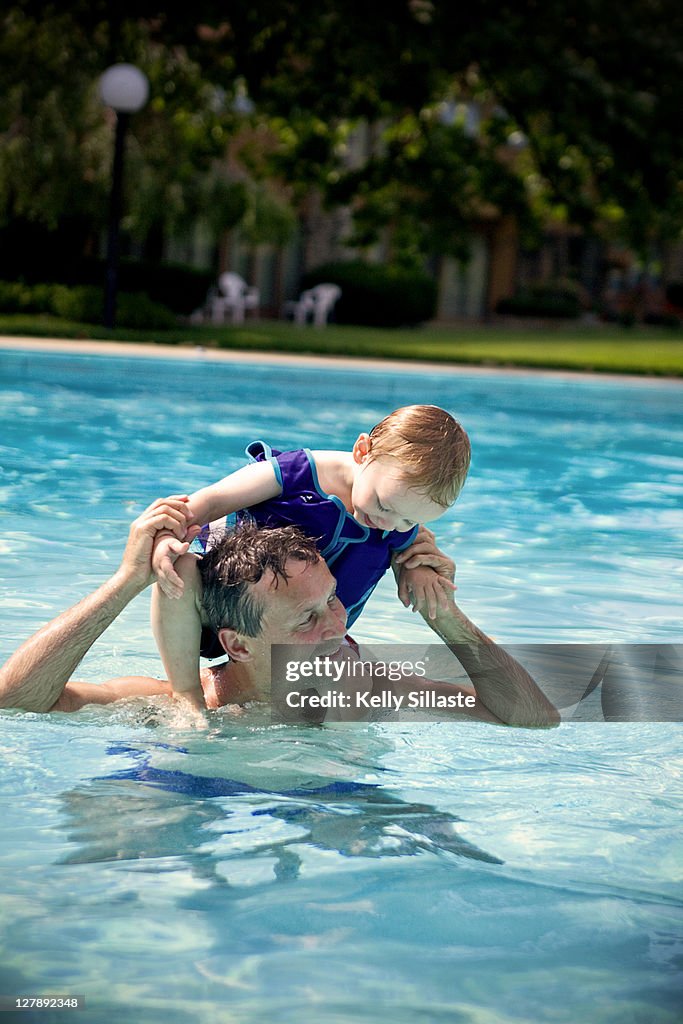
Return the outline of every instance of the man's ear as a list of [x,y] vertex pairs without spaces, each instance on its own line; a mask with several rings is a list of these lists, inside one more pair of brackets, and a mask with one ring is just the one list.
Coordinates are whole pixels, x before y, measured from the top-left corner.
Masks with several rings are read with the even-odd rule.
[[235,630],[231,628],[225,627],[218,631],[218,638],[223,648],[230,657],[232,661],[241,662],[245,662],[252,659],[252,654],[248,638],[243,637]]
[[368,433],[361,433],[354,444],[352,452],[354,460],[357,464],[362,464],[370,453],[372,447],[372,443]]

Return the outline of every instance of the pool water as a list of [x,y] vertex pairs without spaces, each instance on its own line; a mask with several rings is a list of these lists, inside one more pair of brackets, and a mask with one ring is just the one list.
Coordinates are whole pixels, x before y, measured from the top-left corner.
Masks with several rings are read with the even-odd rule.
[[[0,712],[0,994],[85,994],[87,1022],[432,1022],[672,1022],[681,1019],[683,981],[682,730],[680,724],[572,722],[546,733],[469,723],[373,724],[316,728],[273,726],[263,708],[239,717],[216,711],[205,734],[187,730],[167,702],[137,700],[67,716]],[[358,433],[401,404],[430,401],[453,410],[471,434],[474,456],[471,476],[458,503],[434,528],[458,563],[458,601],[472,619],[503,642],[680,642],[682,610],[683,406],[679,384],[520,374],[379,372],[241,363],[0,352],[0,442],[1,660],[45,621],[95,587],[116,567],[131,519],[158,494],[193,490],[242,465],[244,444],[259,436],[281,447],[350,447]],[[98,681],[123,672],[160,674],[143,594],[87,655],[78,676]],[[430,642],[424,623],[399,605],[385,579],[353,631],[368,641]],[[64,1020],[45,1010],[35,1020]]]

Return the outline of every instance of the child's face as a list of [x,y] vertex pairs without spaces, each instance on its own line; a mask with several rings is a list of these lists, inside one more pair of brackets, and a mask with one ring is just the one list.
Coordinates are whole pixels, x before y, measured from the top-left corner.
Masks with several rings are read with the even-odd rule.
[[351,495],[354,517],[364,526],[381,530],[407,532],[416,525],[433,521],[443,515],[445,508],[410,486],[394,459],[381,457],[370,461],[369,456],[362,456],[356,462],[355,472]]

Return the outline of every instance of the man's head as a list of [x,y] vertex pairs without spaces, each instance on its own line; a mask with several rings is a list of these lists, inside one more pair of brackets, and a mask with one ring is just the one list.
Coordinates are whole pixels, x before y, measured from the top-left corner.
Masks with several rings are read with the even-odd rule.
[[263,528],[247,522],[225,535],[210,548],[199,563],[203,589],[203,606],[208,620],[228,654],[236,661],[248,661],[267,656],[271,644],[317,644],[317,653],[334,653],[345,633],[346,613],[336,594],[336,582],[319,554],[314,542],[295,527]]

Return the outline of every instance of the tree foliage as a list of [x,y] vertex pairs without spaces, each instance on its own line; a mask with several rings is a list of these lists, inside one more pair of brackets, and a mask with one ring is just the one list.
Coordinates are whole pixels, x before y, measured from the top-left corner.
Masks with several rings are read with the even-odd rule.
[[[683,8],[673,0],[524,0],[514,3],[486,0],[468,6],[440,0],[253,0],[249,3],[203,0],[175,9],[156,0],[67,0],[53,5],[24,0],[5,10],[0,48],[0,217],[22,216],[53,224],[69,209],[97,221],[106,184],[111,130],[98,106],[93,83],[113,60],[130,59],[145,69],[153,85],[150,106],[134,120],[132,220],[143,231],[162,221],[173,230],[193,222],[212,197],[212,176],[234,187],[232,219],[247,180],[279,175],[294,199],[314,185],[332,202],[349,202],[355,213],[355,240],[368,243],[388,224],[398,249],[408,260],[428,251],[461,252],[470,224],[493,210],[515,214],[524,224],[554,216],[645,247],[680,235],[683,224],[683,138],[677,130],[683,67]],[[229,143],[233,159],[240,122],[232,103],[237,83],[244,83],[256,105],[255,130],[244,141],[241,170],[223,162]],[[348,162],[348,141],[361,121],[375,126],[375,142],[362,162]],[[443,114],[453,109],[477,111],[477,129]],[[248,193],[264,208],[260,187]]]
[[98,73],[97,45],[100,40],[87,36],[75,26],[68,14],[56,14],[46,21],[26,19],[20,9],[14,7],[5,14],[0,35],[0,130],[3,134],[0,149],[0,223],[14,217],[37,220],[54,227],[64,211],[69,210],[72,216],[95,216],[105,200],[104,182],[108,171],[104,144],[108,133],[92,87]]

